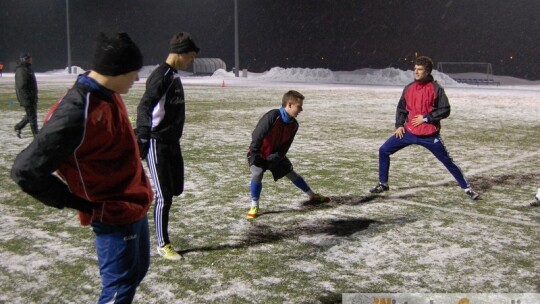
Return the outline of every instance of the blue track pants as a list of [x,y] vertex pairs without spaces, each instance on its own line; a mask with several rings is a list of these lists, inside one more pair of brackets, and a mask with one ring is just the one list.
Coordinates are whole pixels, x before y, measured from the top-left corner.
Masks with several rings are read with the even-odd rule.
[[429,150],[447,169],[451,173],[462,189],[468,188],[469,184],[461,170],[454,162],[450,156],[442,140],[439,135],[424,137],[419,137],[405,131],[403,138],[400,139],[393,135],[379,148],[379,181],[382,183],[388,184],[390,164],[390,156],[400,150],[410,145],[417,144]]
[[131,303],[135,295],[136,289],[145,276],[149,267],[150,261],[150,245],[148,221],[146,214],[142,219],[132,224],[120,226],[116,226],[106,225],[100,222],[96,222],[92,223],[92,227],[96,236],[96,246],[99,266],[102,283],[102,291],[98,303]]

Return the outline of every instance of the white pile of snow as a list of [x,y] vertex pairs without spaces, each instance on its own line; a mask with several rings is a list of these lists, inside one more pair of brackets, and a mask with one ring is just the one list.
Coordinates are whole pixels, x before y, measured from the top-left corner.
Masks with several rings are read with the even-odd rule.
[[[377,69],[365,68],[352,71],[332,71],[328,69],[320,68],[287,68],[275,67],[262,73],[247,72],[247,79],[252,81],[271,82],[323,83],[330,84],[373,85],[383,85],[402,86],[414,81],[414,76],[412,70],[405,71],[394,68]],[[444,86],[450,86],[467,87],[471,85],[459,83],[452,78],[478,79],[487,77],[485,74],[472,73],[458,74],[445,74],[434,70],[432,74],[439,83]],[[236,78],[234,72],[219,69],[210,76],[193,76],[191,72],[180,71],[180,75],[184,78],[191,77],[201,80],[205,79],[218,81],[235,79],[239,81],[246,78],[241,72],[240,77]],[[540,85],[540,81],[532,81],[506,76],[489,75],[489,78],[494,80],[497,83],[504,86],[527,85]],[[151,65],[147,66],[143,66],[139,73],[141,79],[147,78],[158,65]],[[69,75],[68,68],[41,73],[40,75],[50,76],[63,75]],[[81,67],[72,66],[72,74],[76,75],[86,72]]]
[[[247,78],[251,80],[281,81],[292,82],[326,83],[337,84],[335,83],[348,84],[383,85],[404,85],[409,83],[414,80],[413,71],[405,71],[393,68],[377,69],[371,69],[367,68],[350,71],[340,71],[336,72],[328,69],[317,68],[313,69],[309,68],[288,68],[274,67],[268,71],[261,73],[248,73]],[[455,86],[460,84],[445,74],[434,71],[433,76],[443,85],[450,85]],[[211,77],[225,79],[235,77],[234,73],[219,69]]]

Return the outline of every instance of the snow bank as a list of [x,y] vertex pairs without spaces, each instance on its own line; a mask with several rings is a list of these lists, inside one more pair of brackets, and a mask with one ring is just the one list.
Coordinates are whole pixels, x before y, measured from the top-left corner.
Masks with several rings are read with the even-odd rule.
[[[275,81],[298,82],[325,83],[359,84],[374,85],[405,85],[414,80],[413,71],[405,71],[393,68],[379,69],[371,69],[367,68],[350,71],[332,71],[328,69],[317,68],[313,69],[309,68],[287,68],[275,67],[264,73],[248,73],[247,78],[253,80],[264,80]],[[434,71],[433,75],[441,84],[455,86],[459,84],[448,75]],[[211,76],[214,78],[235,78],[234,73],[219,69]]]
[[[320,83],[333,84],[388,85],[404,86],[414,80],[413,71],[411,70],[405,71],[393,68],[377,69],[364,68],[351,71],[332,71],[328,69],[318,68],[288,68],[274,67],[268,71],[261,73],[247,72],[247,80],[274,82]],[[470,85],[459,83],[452,78],[486,78],[485,74],[479,75],[472,73],[448,75],[434,70],[432,74],[437,81],[444,86],[461,87],[470,87]],[[238,80],[245,79],[240,72],[240,78],[236,78],[234,73],[235,72],[219,69],[211,76],[193,76],[191,72],[180,71],[181,77],[192,77],[201,80],[207,79],[211,81],[219,81],[235,78]],[[506,76],[501,76],[493,75],[489,77],[492,78],[501,85],[508,86],[512,86],[533,85],[540,86],[540,81],[532,81]],[[141,79],[147,78],[158,65],[152,65],[148,66],[143,66],[139,73]],[[67,68],[39,74],[44,76],[69,75]],[[80,74],[86,71],[78,66],[72,66],[72,74]]]

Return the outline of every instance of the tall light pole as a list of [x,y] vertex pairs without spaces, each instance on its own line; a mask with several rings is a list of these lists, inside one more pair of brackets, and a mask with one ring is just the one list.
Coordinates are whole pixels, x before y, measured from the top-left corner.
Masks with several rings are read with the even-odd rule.
[[66,0],[66,19],[67,39],[67,58],[68,72],[70,75],[72,71],[71,66],[71,56],[70,37],[70,30],[69,11],[69,0]]
[[235,77],[239,77],[239,53],[238,24],[238,17],[237,0],[234,0],[234,17],[235,45]]

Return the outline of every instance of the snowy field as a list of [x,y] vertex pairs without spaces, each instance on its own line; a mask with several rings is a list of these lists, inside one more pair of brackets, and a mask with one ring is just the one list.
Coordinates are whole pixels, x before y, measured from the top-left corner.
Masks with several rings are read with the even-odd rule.
[[[412,80],[412,73],[392,69],[339,72],[320,70],[275,68],[268,72],[237,79],[222,71],[211,77],[183,77],[187,103],[187,119],[182,145],[186,166],[186,192],[174,201],[171,213],[170,234],[174,246],[182,251],[184,258],[181,262],[166,261],[158,257],[153,249],[150,269],[136,296],[136,303],[340,303],[342,293],[412,292],[417,293],[540,293],[540,208],[529,207],[540,184],[540,84],[508,78],[499,86],[469,86],[456,83],[446,75],[435,74],[446,89],[452,108],[452,115],[443,122],[442,136],[449,151],[481,196],[480,201],[470,201],[442,165],[425,149],[410,147],[393,155],[390,176],[391,191],[379,196],[369,194],[367,190],[377,182],[378,148],[393,131],[395,108],[404,85]],[[0,303],[95,303],[101,289],[91,229],[80,227],[74,211],[48,208],[22,193],[8,176],[14,158],[31,140],[30,130],[25,128],[22,141],[16,137],[12,128],[22,115],[13,90],[13,74],[5,74],[0,79],[0,274]],[[286,180],[275,182],[266,175],[261,200],[261,216],[252,222],[244,219],[249,206],[249,173],[245,156],[251,133],[260,116],[270,109],[279,107],[282,94],[291,88],[305,94],[304,112],[299,115],[300,129],[288,155],[298,171],[315,190],[332,197],[330,204],[308,205],[302,193]],[[49,107],[74,81],[74,76],[59,73],[37,74],[40,97],[39,117],[43,117]],[[124,98],[133,117],[144,88],[143,77]]]

